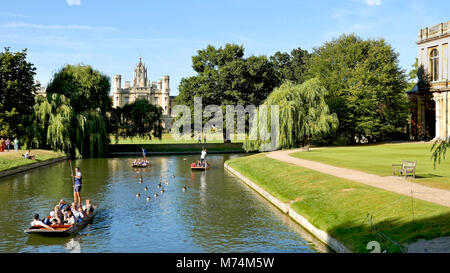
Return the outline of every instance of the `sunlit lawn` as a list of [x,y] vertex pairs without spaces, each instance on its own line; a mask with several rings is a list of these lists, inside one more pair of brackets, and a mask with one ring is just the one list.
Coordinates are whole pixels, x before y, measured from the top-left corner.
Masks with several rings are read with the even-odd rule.
[[[413,204],[408,196],[401,195],[359,183],[336,177],[272,159],[267,157],[263,153],[251,156],[238,158],[227,161],[229,165],[279,199],[284,202],[294,201],[291,207],[318,228],[325,231],[342,242],[356,252],[370,252],[366,248],[369,241],[378,241],[391,252],[400,251],[398,247],[384,238],[377,235],[369,223],[367,217],[368,212],[373,218],[373,224],[386,235],[390,238],[402,244],[406,244],[421,238],[433,238],[450,235],[450,208],[420,200],[414,200]],[[413,223],[412,204],[414,208],[414,221]]]
[[[110,136],[111,144],[181,144],[192,143],[199,143],[198,136],[195,137],[185,136],[178,138],[171,134],[163,134],[161,139],[156,138],[152,137],[151,141],[147,138],[138,137],[128,138],[119,138],[118,143],[116,143],[115,136]],[[216,134],[206,134],[206,143],[224,143],[222,133]],[[231,137],[231,142],[236,143],[243,142],[243,138],[239,136]],[[201,138],[201,143],[205,143],[203,138]]]
[[17,167],[34,163],[60,157],[65,156],[65,154],[60,152],[56,152],[47,150],[31,150],[31,155],[35,155],[35,160],[25,159],[22,155],[26,152],[22,150],[17,151],[11,150],[9,152],[5,151],[0,153],[0,171],[1,171]]
[[417,161],[416,174],[416,179],[407,177],[409,181],[429,186],[450,190],[450,159],[441,161],[441,163],[436,165],[436,170],[431,157],[430,149],[432,145],[428,143],[420,143],[408,144],[393,144],[365,145],[338,147],[328,147],[320,149],[314,149],[308,152],[299,152],[290,155],[292,156],[309,160],[317,161],[335,166],[358,170],[383,176],[392,176],[392,164],[400,164],[402,160]]

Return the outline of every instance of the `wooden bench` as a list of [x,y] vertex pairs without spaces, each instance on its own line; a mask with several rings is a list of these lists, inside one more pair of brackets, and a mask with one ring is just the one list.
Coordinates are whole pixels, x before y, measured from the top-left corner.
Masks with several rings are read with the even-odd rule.
[[408,161],[404,160],[403,159],[402,164],[392,164],[393,170],[393,174],[395,177],[396,172],[400,172],[400,174],[405,175],[405,179],[406,179],[408,174],[412,174],[412,175],[415,180],[415,173],[416,165],[416,161]]

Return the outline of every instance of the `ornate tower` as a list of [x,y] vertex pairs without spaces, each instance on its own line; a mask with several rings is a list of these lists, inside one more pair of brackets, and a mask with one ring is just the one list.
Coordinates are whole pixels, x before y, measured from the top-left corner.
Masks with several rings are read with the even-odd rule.
[[139,58],[139,62],[137,65],[135,69],[134,74],[133,86],[136,87],[147,87],[148,83],[147,73],[147,69],[143,63],[142,62],[142,57]]

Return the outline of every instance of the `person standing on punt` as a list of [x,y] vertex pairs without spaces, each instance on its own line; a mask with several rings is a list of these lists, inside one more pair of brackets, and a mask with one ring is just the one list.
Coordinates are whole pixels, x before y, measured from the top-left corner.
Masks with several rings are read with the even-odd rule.
[[75,169],[75,174],[73,177],[75,178],[74,185],[74,203],[79,205],[78,206],[78,207],[81,206],[81,197],[82,179],[82,175],[78,166]]
[[204,166],[206,162],[206,155],[207,153],[205,148],[203,147],[201,154],[201,165]]

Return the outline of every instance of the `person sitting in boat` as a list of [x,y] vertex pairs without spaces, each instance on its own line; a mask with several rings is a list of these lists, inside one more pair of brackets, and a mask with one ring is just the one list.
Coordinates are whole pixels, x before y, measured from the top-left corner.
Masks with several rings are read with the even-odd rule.
[[197,167],[201,166],[201,164],[200,160],[198,160],[196,165]]
[[192,160],[191,167],[196,167],[196,163],[197,162],[193,161]]
[[87,216],[87,213],[82,209],[84,208],[80,207],[78,209],[78,215],[77,217],[82,220]]
[[39,214],[35,214],[33,218],[33,221],[31,222],[31,226],[40,226],[50,229],[55,229],[43,223],[39,218]]
[[89,199],[86,200],[86,204],[87,205],[83,206],[83,210],[85,211],[87,215],[89,215],[93,213],[94,209],[91,203],[91,200]]
[[60,208],[59,205],[56,205],[54,208],[54,210],[50,212],[51,221],[56,220],[58,224],[62,224],[64,218],[63,213],[62,213]]
[[68,206],[65,202],[64,198],[63,200],[62,198],[59,203],[59,206],[62,212],[66,211],[65,210]]

